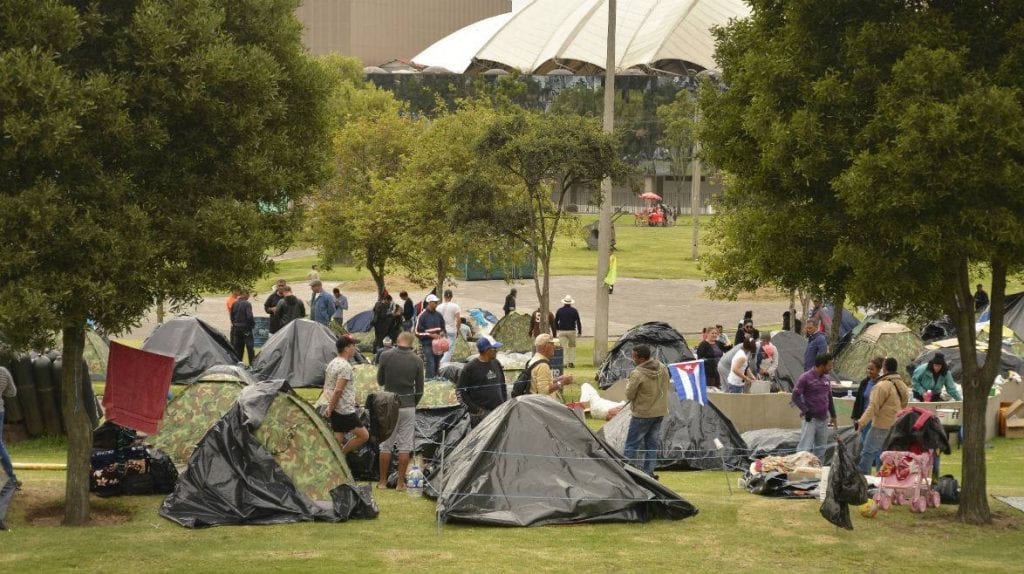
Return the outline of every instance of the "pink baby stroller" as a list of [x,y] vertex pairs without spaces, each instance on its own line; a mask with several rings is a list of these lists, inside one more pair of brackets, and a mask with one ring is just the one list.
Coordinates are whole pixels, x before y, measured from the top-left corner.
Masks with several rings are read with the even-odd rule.
[[924,513],[927,507],[937,507],[940,502],[940,494],[930,488],[929,477],[932,472],[932,454],[930,450],[919,454],[907,451],[885,451],[880,456],[882,465],[878,472],[881,481],[874,499],[881,510],[888,510],[892,504],[903,505],[909,500],[911,512]]

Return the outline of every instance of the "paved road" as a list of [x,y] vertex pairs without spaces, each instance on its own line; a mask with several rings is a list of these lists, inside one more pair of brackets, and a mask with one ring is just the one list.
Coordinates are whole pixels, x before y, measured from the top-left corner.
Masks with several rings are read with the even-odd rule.
[[[728,328],[737,323],[745,310],[753,310],[756,324],[780,324],[788,303],[785,299],[756,297],[734,302],[710,300],[705,293],[706,282],[694,280],[656,280],[623,278],[619,280],[611,297],[609,332],[615,338],[636,324],[654,320],[666,321],[684,334],[699,333],[704,325],[724,324],[730,336],[734,333]],[[595,278],[580,276],[558,276],[551,279],[552,310],[556,310],[563,295],[570,294],[575,300],[583,321],[584,336],[592,336],[595,300]],[[456,301],[464,308],[483,307],[501,317],[501,308],[510,286],[502,281],[462,281],[453,287]],[[187,313],[196,315],[227,333],[229,326],[224,296],[208,298]],[[328,291],[337,284],[349,298],[350,308],[348,315],[372,308],[376,295],[371,291],[347,291],[345,282],[337,283],[330,282],[324,285]],[[519,311],[531,311],[536,308],[538,299],[532,281],[517,282]],[[150,313],[142,325],[126,337],[144,339],[155,326],[155,313]],[[293,285],[296,295],[308,301],[311,295],[308,285]],[[254,310],[261,315],[264,293],[254,298]],[[424,297],[425,292],[411,292],[414,298]]]

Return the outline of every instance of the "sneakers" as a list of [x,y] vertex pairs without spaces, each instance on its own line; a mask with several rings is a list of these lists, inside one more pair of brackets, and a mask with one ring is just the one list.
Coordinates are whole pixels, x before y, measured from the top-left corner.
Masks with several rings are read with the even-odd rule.
[[19,490],[18,491],[22,490],[23,483],[19,480],[15,479],[15,490]]

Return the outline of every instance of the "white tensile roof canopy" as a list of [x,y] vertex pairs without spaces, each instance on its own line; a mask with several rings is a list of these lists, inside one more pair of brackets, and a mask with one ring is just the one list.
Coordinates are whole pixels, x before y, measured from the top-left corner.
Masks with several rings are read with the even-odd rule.
[[[417,64],[442,65],[456,71],[478,71],[501,66],[539,75],[561,67],[580,73],[595,73],[605,66],[608,0],[534,0],[515,13],[502,15],[507,21],[500,25],[501,17],[491,18],[487,26],[472,25],[443,39],[413,59]],[[742,0],[617,0],[616,69],[623,70],[636,67],[663,68],[666,62],[673,72],[714,69],[714,39],[710,29],[749,15],[749,9]],[[431,53],[461,54],[460,61],[432,59]],[[473,63],[466,68],[461,67],[467,55],[473,55]]]

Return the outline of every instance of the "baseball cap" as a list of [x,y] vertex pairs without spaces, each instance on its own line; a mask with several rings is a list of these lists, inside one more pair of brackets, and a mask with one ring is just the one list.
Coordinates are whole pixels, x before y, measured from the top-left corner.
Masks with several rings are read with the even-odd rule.
[[552,343],[556,346],[559,346],[559,340],[556,338],[551,336],[550,334],[546,333],[539,335],[535,338],[534,345],[535,347],[539,347],[548,343]]
[[483,336],[477,341],[476,346],[479,353],[482,353],[489,350],[493,348],[495,349],[503,347],[502,343],[494,340],[487,336]]
[[426,303],[435,302],[439,302],[439,298],[435,295],[433,294],[429,294],[425,299]]

